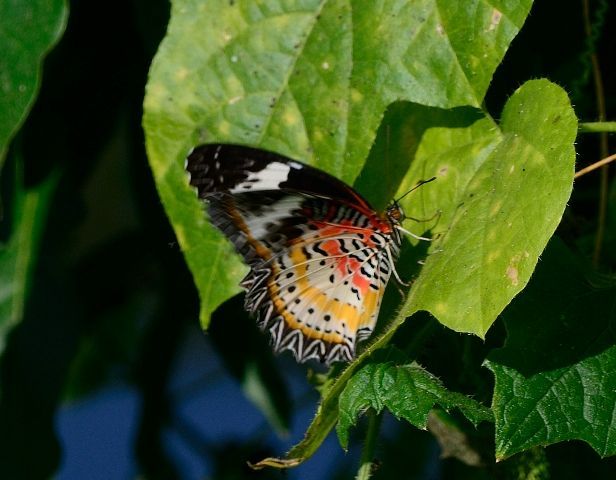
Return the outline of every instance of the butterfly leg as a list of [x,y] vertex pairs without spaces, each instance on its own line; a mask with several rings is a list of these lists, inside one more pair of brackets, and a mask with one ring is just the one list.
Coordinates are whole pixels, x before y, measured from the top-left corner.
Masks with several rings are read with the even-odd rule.
[[424,219],[419,219],[414,217],[406,216],[406,219],[414,221],[418,223],[425,223],[433,221],[433,220],[437,219],[436,223],[438,223],[438,219],[439,219],[442,214],[442,210],[438,209],[431,217]]
[[393,256],[391,252],[390,246],[387,244],[385,247],[391,266],[394,277],[398,283],[399,284],[409,288],[410,284],[411,283],[404,282],[400,277],[395,267],[395,263],[393,259]]

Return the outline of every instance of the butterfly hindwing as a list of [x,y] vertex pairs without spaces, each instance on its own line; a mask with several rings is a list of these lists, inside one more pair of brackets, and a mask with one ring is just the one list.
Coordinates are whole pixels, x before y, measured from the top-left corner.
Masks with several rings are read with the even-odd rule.
[[246,290],[245,306],[248,311],[257,314],[259,327],[269,331],[275,351],[291,350],[299,362],[314,358],[327,363],[351,360],[354,355],[356,342],[370,335],[377,317],[383,292],[392,270],[391,260],[397,253],[398,245],[392,244],[385,221],[373,212],[368,203],[346,184],[319,170],[270,152],[233,145],[206,145],[195,148],[188,158],[187,169],[191,175],[190,184],[197,187],[199,197],[207,201],[209,217],[212,223],[229,238],[251,269],[241,284]]
[[[383,292],[389,278],[388,260],[385,251],[365,241],[367,233],[357,230],[346,229],[343,225],[329,225],[330,232],[321,232],[322,236],[307,234],[295,240],[277,262],[277,273],[272,276],[268,284],[269,296],[282,317],[291,337],[297,337],[295,347],[297,359],[317,358],[328,363],[337,360],[350,360],[354,356],[356,341],[368,337],[373,330]],[[274,347],[284,346],[287,340],[283,330],[278,325],[272,333]],[[319,218],[310,221],[319,223]],[[303,338],[297,336],[300,331]]]

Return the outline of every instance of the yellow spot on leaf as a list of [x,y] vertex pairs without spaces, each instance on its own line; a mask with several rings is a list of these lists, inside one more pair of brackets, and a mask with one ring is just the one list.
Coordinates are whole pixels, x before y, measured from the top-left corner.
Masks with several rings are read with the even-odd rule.
[[154,98],[158,100],[166,95],[167,95],[167,89],[162,84],[158,83],[154,83],[149,86],[148,91],[148,97]]
[[351,92],[351,100],[356,103],[358,103],[362,101],[363,99],[363,94],[357,90],[356,89],[352,89]]
[[188,76],[189,72],[189,70],[183,67],[182,67],[178,69],[176,73],[176,79],[181,81],[182,80],[183,80]]
[[237,77],[233,76],[229,76],[226,80],[226,87],[228,92],[238,93],[243,94],[244,92],[242,83],[240,81]]
[[287,110],[283,115],[283,121],[288,125],[295,125],[299,121],[297,113],[293,111]]
[[502,203],[501,201],[497,201],[492,207],[490,210],[490,216],[495,216],[501,211]]
[[469,185],[467,190],[471,192],[475,192],[481,188],[481,181],[477,179],[474,179]]
[[445,303],[439,302],[434,307],[434,313],[438,315],[439,314],[444,314],[446,313],[448,309]]
[[224,120],[219,123],[218,128],[220,134],[225,135],[229,135],[231,131],[231,124],[227,121],[224,121]]
[[489,252],[486,258],[486,262],[489,263],[490,263],[494,262],[497,258],[501,256],[501,250],[494,250],[496,251]]

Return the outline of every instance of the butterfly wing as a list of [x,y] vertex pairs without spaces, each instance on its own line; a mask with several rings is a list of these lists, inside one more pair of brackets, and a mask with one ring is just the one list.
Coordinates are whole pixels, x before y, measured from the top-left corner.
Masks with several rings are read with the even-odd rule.
[[193,150],[187,160],[187,169],[191,175],[190,183],[198,189],[199,197],[207,201],[210,221],[229,238],[251,269],[241,284],[246,290],[245,305],[247,310],[258,314],[258,324],[269,331],[275,351],[291,350],[299,362],[314,358],[327,363],[340,360],[351,360],[354,354],[356,341],[366,337],[371,333],[378,314],[381,298],[392,268],[385,246],[391,239],[387,232],[388,226],[359,194],[339,180],[317,169],[270,152],[233,145],[203,145]]

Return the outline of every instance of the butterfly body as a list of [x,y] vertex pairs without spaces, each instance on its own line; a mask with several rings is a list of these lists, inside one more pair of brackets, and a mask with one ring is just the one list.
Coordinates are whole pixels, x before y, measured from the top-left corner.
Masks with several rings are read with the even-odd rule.
[[196,147],[187,157],[187,169],[191,175],[190,183],[197,188],[199,197],[206,201],[210,222],[228,237],[251,270],[240,285],[246,289],[245,308],[256,315],[259,326],[270,333],[275,351],[291,350],[299,362],[314,358],[329,364],[335,361],[350,361],[354,355],[357,342],[368,337],[374,329],[384,291],[399,253],[401,238],[397,228],[404,216],[397,204],[392,205],[384,214],[379,214],[353,189],[334,177],[315,168],[273,153],[242,146],[214,144]]

